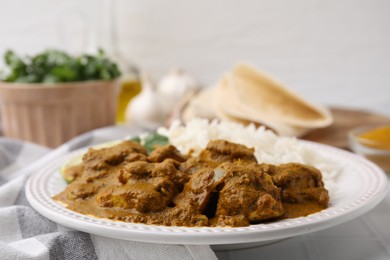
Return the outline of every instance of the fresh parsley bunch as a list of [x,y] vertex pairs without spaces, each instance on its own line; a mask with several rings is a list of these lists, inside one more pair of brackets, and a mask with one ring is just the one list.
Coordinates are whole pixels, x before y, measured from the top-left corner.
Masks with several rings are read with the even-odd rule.
[[93,80],[109,80],[117,78],[121,74],[116,63],[107,58],[103,50],[101,50],[95,55],[89,55],[85,54],[78,56],[72,56],[62,51],[56,50],[48,50],[31,57],[21,57],[11,50],[8,50],[4,55],[4,60],[7,67],[6,72],[1,75],[0,81],[10,82],[31,83],[47,83],[70,82]]

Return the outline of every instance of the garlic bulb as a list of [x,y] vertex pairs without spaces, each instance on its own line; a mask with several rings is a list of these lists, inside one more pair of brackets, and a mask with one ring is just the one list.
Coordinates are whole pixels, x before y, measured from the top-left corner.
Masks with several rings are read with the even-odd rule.
[[132,123],[148,128],[155,128],[159,126],[163,122],[165,118],[165,114],[161,111],[159,99],[155,91],[152,83],[148,77],[144,75],[142,78],[142,89],[141,93],[132,100],[129,104],[126,109],[126,121]]
[[200,87],[197,81],[188,73],[181,69],[176,68],[171,70],[168,74],[161,79],[158,85],[157,90],[160,100],[161,108],[166,115],[169,113],[185,94],[191,91],[197,91]]

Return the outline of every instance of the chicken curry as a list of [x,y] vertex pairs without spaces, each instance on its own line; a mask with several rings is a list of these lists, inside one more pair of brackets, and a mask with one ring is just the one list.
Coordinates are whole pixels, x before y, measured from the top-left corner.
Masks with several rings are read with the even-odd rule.
[[172,145],[156,147],[150,154],[137,142],[125,141],[113,147],[98,149],[91,148],[85,153],[81,164],[65,169],[74,179],[63,192],[52,197],[71,210],[87,215],[121,221],[171,226],[184,226],[193,227],[202,226],[237,227],[280,219],[304,216],[323,210],[327,207],[329,200],[328,192],[324,187],[320,171],[311,166],[295,163],[276,165],[258,163],[254,155],[254,150],[241,145],[222,140],[212,140],[199,156],[183,155]]

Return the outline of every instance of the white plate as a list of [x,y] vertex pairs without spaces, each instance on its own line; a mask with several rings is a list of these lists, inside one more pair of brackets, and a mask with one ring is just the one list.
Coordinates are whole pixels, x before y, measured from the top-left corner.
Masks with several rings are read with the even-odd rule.
[[339,162],[343,168],[337,180],[337,190],[331,196],[330,207],[320,212],[304,217],[283,220],[265,224],[257,224],[246,227],[232,228],[217,228],[203,227],[199,228],[158,226],[120,222],[83,215],[70,211],[55,201],[51,197],[64,189],[66,185],[59,173],[60,167],[72,157],[86,151],[84,150],[76,151],[50,162],[46,166],[31,176],[26,186],[26,193],[28,201],[39,213],[51,220],[65,226],[78,230],[98,235],[114,238],[137,241],[171,244],[218,245],[224,249],[246,247],[250,244],[259,244],[313,232],[334,226],[355,218],[371,209],[379,203],[385,195],[387,190],[387,178],[383,171],[375,165],[361,157],[345,151],[327,146],[313,143],[299,141],[314,149],[323,155]]

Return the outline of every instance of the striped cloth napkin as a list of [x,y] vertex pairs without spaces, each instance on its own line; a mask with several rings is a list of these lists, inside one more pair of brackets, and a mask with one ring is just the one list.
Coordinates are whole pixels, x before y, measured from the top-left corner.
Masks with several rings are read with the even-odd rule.
[[112,239],[73,230],[55,223],[38,214],[29,204],[25,195],[24,186],[30,174],[38,169],[47,162],[70,151],[87,146],[122,138],[131,135],[138,135],[143,129],[124,127],[109,127],[96,130],[77,137],[54,150],[34,144],[6,138],[0,138],[0,259],[58,259],[62,260],[73,259],[181,259],[218,259],[209,246],[172,245],[145,243]]

